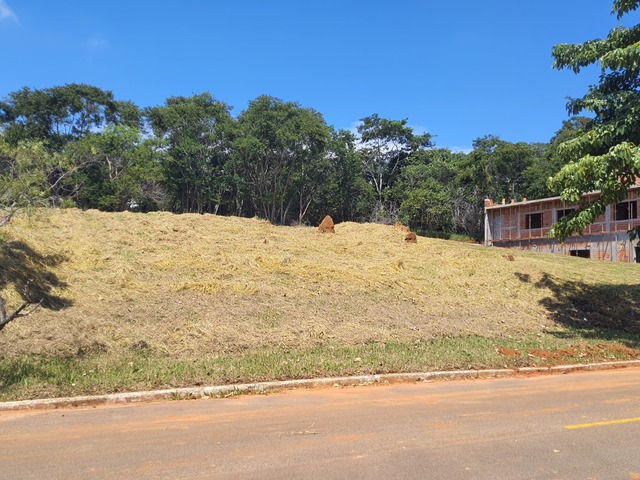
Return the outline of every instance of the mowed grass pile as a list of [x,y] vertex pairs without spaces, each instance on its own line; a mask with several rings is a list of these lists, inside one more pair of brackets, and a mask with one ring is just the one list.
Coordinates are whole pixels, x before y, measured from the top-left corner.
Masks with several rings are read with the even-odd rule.
[[[4,399],[244,381],[445,368],[477,368],[521,364],[543,364],[550,359],[526,353],[535,350],[568,348],[577,359],[638,357],[640,325],[638,266],[484,247],[477,245],[419,237],[417,244],[405,244],[403,231],[390,225],[338,223],[335,235],[317,233],[317,228],[274,226],[262,220],[199,215],[108,213],[67,209],[17,217],[2,230],[0,290],[10,308],[20,304],[23,282],[31,280],[35,297],[45,297],[44,306],[31,316],[13,321],[0,334],[0,398]],[[586,344],[607,345],[598,354]],[[506,357],[502,345],[514,350]]]

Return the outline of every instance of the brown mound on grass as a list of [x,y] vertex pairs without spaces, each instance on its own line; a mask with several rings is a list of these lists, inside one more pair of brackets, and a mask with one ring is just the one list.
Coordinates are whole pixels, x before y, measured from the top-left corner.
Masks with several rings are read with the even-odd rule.
[[409,232],[405,237],[405,242],[408,243],[417,243],[417,237],[415,233],[413,232]]
[[328,215],[326,215],[319,226],[318,231],[320,233],[334,233],[335,235],[335,226],[332,218]]
[[402,231],[406,232],[410,232],[410,231],[409,227],[404,225],[400,222],[396,222],[394,225],[394,227]]

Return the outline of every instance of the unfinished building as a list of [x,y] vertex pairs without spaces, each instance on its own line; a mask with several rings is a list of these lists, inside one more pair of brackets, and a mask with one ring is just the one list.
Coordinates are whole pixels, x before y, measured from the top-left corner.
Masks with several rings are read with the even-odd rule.
[[[625,262],[640,262],[640,249],[635,242],[630,241],[627,231],[640,225],[638,214],[638,206],[640,195],[640,185],[635,185],[629,189],[626,200],[614,205],[608,205],[605,212],[579,236],[569,236],[563,244],[559,244],[553,238],[549,238],[550,229],[556,221],[575,210],[576,206],[564,203],[559,197],[507,203],[503,200],[497,204],[490,200],[485,200],[485,245],[531,250],[540,252],[559,253],[592,259]],[[584,195],[583,200],[588,201],[598,196],[598,192]]]

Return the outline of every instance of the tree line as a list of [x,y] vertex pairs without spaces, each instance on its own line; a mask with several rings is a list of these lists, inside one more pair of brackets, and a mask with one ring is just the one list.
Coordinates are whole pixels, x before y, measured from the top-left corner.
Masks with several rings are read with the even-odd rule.
[[0,99],[0,199],[6,220],[14,210],[35,202],[52,206],[76,206],[84,209],[149,211],[166,210],[178,213],[207,213],[264,218],[275,224],[316,224],[328,213],[337,221],[405,222],[415,230],[439,235],[460,234],[476,238],[482,235],[482,206],[484,198],[539,198],[550,194],[546,180],[564,165],[557,146],[588,128],[590,120],[579,116],[563,123],[556,136],[547,144],[511,143],[491,135],[476,139],[469,154],[435,147],[430,133],[417,134],[406,120],[383,119],[376,114],[361,119],[356,131],[338,130],[327,124],[319,111],[265,95],[254,100],[235,118],[230,106],[206,93],[168,98],[163,105],[142,109],[130,101],[117,100],[111,92],[85,84],[69,84],[37,90],[25,87]]
[[[113,93],[90,85],[70,84],[37,90],[26,87],[0,98],[0,228],[19,209],[33,205],[74,206],[112,211],[132,210],[210,213],[263,218],[278,224],[317,224],[324,215],[330,214],[337,221],[405,222],[414,230],[442,235],[461,234],[481,239],[483,199],[534,199],[559,193],[564,201],[579,204],[578,210],[556,223],[551,231],[559,241],[585,228],[610,204],[621,200],[640,175],[640,25],[613,28],[606,38],[575,44],[560,44],[553,47],[554,68],[577,72],[594,63],[602,68],[599,80],[583,97],[569,100],[567,107],[570,116],[547,143],[510,143],[490,134],[477,138],[468,154],[436,147],[430,133],[416,134],[405,119],[386,119],[374,114],[361,119],[356,131],[336,130],[316,110],[265,95],[254,100],[235,118],[230,106],[206,93],[168,98],[162,105],[142,109],[130,101],[115,99]],[[640,0],[613,0],[612,13],[619,19],[638,9]],[[602,193],[595,201],[581,205],[582,193],[597,190]],[[640,238],[640,229],[634,229],[630,238]]]

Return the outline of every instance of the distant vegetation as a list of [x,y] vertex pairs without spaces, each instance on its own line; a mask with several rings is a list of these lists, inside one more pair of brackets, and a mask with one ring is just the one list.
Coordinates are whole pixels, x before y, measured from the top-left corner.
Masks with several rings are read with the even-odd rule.
[[[386,119],[374,114],[361,119],[356,132],[337,130],[326,123],[320,111],[265,95],[250,102],[247,109],[232,117],[230,106],[206,92],[186,97],[169,97],[163,104],[142,109],[131,101],[116,99],[113,93],[90,85],[72,84],[41,89],[21,88],[0,98],[0,227],[19,209],[29,205],[72,206],[110,211],[169,211],[177,213],[207,213],[262,218],[279,225],[316,224],[328,213],[338,222],[347,221],[393,223],[399,219],[415,230],[482,238],[482,199],[542,198],[551,194],[550,187],[567,202],[579,203],[583,192],[601,190],[601,198],[559,221],[552,231],[560,240],[586,227],[608,204],[618,202],[640,174],[640,123],[639,107],[640,63],[637,58],[640,24],[630,28],[615,27],[606,38],[573,45],[559,44],[553,48],[554,68],[579,71],[586,66],[599,63],[603,71],[599,81],[582,98],[570,99],[567,108],[572,117],[564,122],[547,144],[511,143],[481,131],[470,152],[462,153],[436,147],[431,132],[415,133],[406,119]],[[619,18],[639,8],[639,0],[614,0],[612,10]]]
[[400,220],[417,230],[443,235],[460,234],[480,240],[482,233],[482,207],[484,198],[536,198],[550,194],[545,181],[564,164],[557,154],[557,144],[581,133],[590,122],[583,117],[566,121],[549,144],[510,143],[489,134],[476,140],[470,153],[454,152],[434,146],[430,133],[416,134],[406,120],[389,120],[374,114],[362,119],[356,132],[337,130],[327,124],[318,111],[264,95],[251,102],[246,110],[233,118],[230,107],[207,93],[167,99],[164,105],[143,109],[128,101],[116,100],[111,92],[87,85],[71,84],[39,90],[26,88],[10,93],[0,102],[0,187],[4,187],[0,204],[4,218],[17,208],[31,204],[91,208],[106,211],[169,211],[177,213],[205,213],[264,218],[275,224],[317,224],[328,213],[336,221],[370,221],[390,223]]

